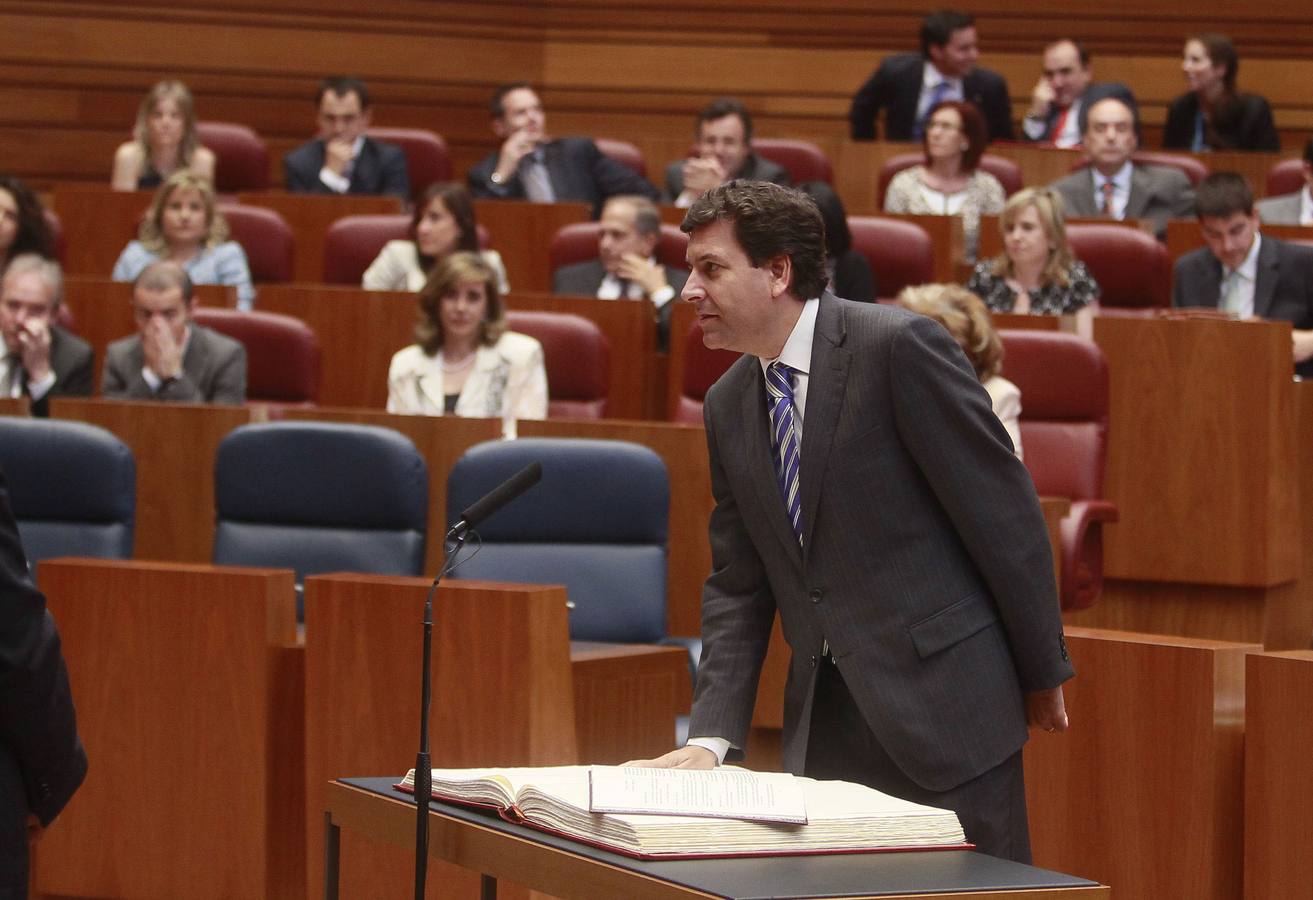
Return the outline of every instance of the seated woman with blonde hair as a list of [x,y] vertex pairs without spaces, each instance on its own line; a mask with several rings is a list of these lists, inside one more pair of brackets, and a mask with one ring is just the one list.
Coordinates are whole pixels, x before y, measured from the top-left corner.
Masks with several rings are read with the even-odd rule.
[[999,218],[1005,253],[976,265],[965,287],[983,300],[990,310],[1018,314],[1075,315],[1078,334],[1089,337],[1092,333],[1092,318],[1098,308],[1099,286],[1081,261],[1074,257],[1066,236],[1063,202],[1060,195],[1048,188],[1021,190],[1007,201]]
[[112,189],[126,191],[155,188],[176,171],[188,171],[213,183],[216,159],[214,153],[199,143],[192,95],[184,83],[174,80],[165,80],[155,84],[141,102],[133,132],[133,139],[120,145],[115,152],[111,181]]
[[979,297],[958,285],[946,284],[931,284],[905,288],[896,299],[900,306],[931,318],[943,325],[962,348],[991,400],[993,410],[1004,426],[1011,440],[1017,457],[1022,457],[1019,417],[1021,410],[1021,393],[1017,386],[1001,376],[1003,348],[988,311]]
[[515,419],[546,419],[548,392],[542,345],[534,338],[508,330],[496,273],[478,253],[463,251],[451,254],[438,265],[418,295],[419,318],[415,331],[417,343],[395,353],[389,368],[387,411],[391,413],[502,418],[505,436],[513,437]]
[[139,229],[139,237],[127,245],[116,262],[111,277],[116,281],[133,281],[148,264],[161,259],[173,260],[185,269],[193,284],[235,285],[239,310],[252,309],[255,294],[245,252],[239,243],[229,240],[229,229],[226,221],[216,206],[215,194],[209,182],[187,171],[172,174],[157,191],[148,212]]

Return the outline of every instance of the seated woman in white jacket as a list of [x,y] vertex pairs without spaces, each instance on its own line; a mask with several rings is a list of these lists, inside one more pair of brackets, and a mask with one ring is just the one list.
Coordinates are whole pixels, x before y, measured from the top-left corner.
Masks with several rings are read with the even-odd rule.
[[989,310],[977,295],[956,284],[929,284],[904,289],[896,299],[900,306],[934,319],[944,326],[961,347],[990,398],[993,410],[1004,426],[1012,442],[1015,454],[1019,459],[1023,457],[1019,424],[1021,408],[1021,391],[1015,384],[999,375],[1002,367],[1003,349],[1001,341],[993,326]]
[[390,364],[387,410],[392,413],[502,418],[505,436],[513,437],[515,419],[544,419],[547,413],[548,391],[542,346],[535,338],[507,330],[505,312],[494,272],[478,253],[456,252],[440,263],[418,296],[419,318],[416,328],[417,343],[396,352]]
[[367,290],[420,291],[437,265],[451,254],[458,251],[478,252],[496,275],[499,292],[504,296],[510,290],[502,259],[495,250],[479,251],[477,225],[472,198],[465,186],[454,182],[435,182],[428,187],[415,205],[409,232],[410,239],[389,240],[362,276],[362,287]]

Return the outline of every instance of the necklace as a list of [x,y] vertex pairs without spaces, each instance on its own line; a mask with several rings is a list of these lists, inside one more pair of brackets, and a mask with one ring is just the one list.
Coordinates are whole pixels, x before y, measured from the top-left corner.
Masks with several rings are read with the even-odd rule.
[[452,374],[463,371],[471,366],[476,358],[476,354],[470,354],[462,360],[453,364],[448,364],[445,360],[440,363],[440,367],[441,371],[448,374]]

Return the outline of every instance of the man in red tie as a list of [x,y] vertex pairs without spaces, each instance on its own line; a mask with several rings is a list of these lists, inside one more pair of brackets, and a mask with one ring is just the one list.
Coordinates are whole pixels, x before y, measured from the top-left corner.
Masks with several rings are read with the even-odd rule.
[[1120,82],[1094,82],[1091,58],[1087,49],[1078,41],[1064,38],[1049,44],[1043,52],[1042,73],[1033,91],[1030,108],[1022,124],[1023,135],[1028,140],[1050,144],[1062,148],[1074,148],[1082,143],[1084,119],[1082,113],[1099,100],[1109,97],[1118,97],[1133,103],[1133,96],[1129,88]]

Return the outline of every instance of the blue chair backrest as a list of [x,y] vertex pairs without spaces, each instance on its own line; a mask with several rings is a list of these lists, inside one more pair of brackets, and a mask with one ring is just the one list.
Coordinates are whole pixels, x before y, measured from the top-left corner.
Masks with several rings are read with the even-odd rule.
[[225,437],[218,449],[215,466],[216,530],[212,558],[216,564],[293,567],[298,583],[307,575],[336,571],[405,575],[422,575],[427,521],[428,477],[426,464],[410,440],[394,430],[372,426],[310,422],[283,422],[242,426]]
[[62,420],[0,417],[0,465],[6,473],[14,515],[29,563],[56,556],[79,556],[125,559],[132,556],[135,507],[135,460],[129,447],[105,429],[86,423]]
[[662,458],[645,446],[619,441],[571,439],[522,439],[484,443],[471,448],[454,466],[447,481],[448,520],[455,523],[461,511],[532,461],[543,464],[542,481],[476,528],[482,546],[453,572],[453,577],[565,585],[571,602],[570,631],[574,639],[653,644],[666,636],[667,527],[669,506],[669,480]]

